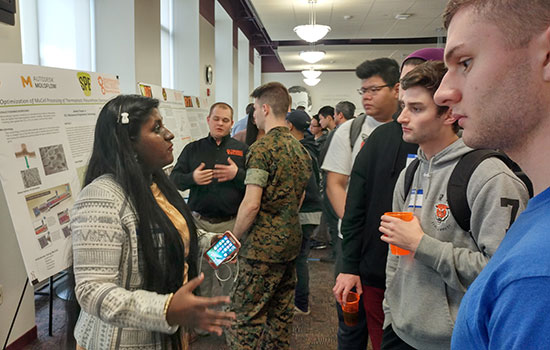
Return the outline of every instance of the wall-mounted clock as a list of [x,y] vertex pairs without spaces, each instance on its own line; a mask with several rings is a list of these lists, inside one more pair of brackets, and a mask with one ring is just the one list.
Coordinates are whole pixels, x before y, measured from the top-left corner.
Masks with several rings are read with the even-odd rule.
[[211,85],[213,81],[213,69],[211,65],[207,65],[205,68],[205,80],[207,85]]

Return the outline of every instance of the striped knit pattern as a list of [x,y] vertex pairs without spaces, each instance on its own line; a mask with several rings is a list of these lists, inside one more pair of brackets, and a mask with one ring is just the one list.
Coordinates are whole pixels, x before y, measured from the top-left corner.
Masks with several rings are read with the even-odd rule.
[[139,252],[136,232],[138,224],[136,214],[119,184],[108,174],[96,179],[82,190],[72,210],[71,219],[71,226],[73,234],[73,251],[76,285],[75,290],[77,299],[82,309],[75,331],[75,337],[79,345],[88,350],[121,349],[162,349],[160,332],[170,334],[176,331],[178,327],[170,327],[163,314],[164,304],[169,296],[142,290],[144,281],[140,267],[143,258]]

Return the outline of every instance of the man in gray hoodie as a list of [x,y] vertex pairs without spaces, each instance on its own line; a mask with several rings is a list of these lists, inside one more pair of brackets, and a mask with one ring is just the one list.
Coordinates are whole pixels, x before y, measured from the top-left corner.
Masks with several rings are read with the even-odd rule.
[[[405,169],[401,174],[395,187],[393,205],[394,211],[412,211],[415,215],[412,221],[407,222],[384,214],[381,224],[382,240],[410,251],[409,255],[400,256],[388,254],[386,270],[386,291],[383,305],[385,316],[382,349],[439,349],[450,348],[451,335],[461,299],[469,286],[482,270],[501,242],[511,222],[525,207],[528,197],[527,188],[501,160],[493,157],[483,160],[473,173],[467,186],[467,201],[472,213],[470,219],[470,233],[461,229],[449,209],[447,194],[447,185],[450,175],[463,155],[471,151],[457,135],[458,127],[450,109],[436,105],[432,98],[447,70],[441,62],[427,62],[417,67],[402,78],[401,85],[404,91],[400,101],[403,110],[397,121],[402,125],[404,141],[419,144],[418,156],[420,163],[413,177],[411,189],[405,194],[404,181]],[[518,211],[502,204],[502,197],[519,202]]]

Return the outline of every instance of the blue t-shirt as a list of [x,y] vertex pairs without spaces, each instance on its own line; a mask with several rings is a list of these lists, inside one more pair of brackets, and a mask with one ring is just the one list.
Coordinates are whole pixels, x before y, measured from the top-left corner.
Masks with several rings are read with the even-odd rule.
[[470,287],[462,300],[452,336],[452,349],[458,350],[471,349],[550,349],[550,187],[529,201],[527,208],[512,225],[498,249],[485,268]]
[[231,137],[235,136],[235,134],[242,130],[246,129],[248,119],[248,115],[243,118],[240,119],[236,122],[235,122],[231,131]]

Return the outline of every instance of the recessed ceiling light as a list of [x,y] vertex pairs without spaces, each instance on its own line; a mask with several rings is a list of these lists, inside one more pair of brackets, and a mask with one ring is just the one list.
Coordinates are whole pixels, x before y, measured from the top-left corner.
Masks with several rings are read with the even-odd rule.
[[405,20],[409,18],[412,14],[408,13],[400,13],[395,15],[395,19],[401,20]]
[[353,18],[353,16],[351,15],[346,15],[342,18],[344,18],[344,20],[349,20]]

